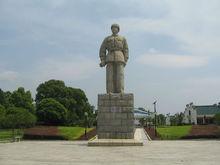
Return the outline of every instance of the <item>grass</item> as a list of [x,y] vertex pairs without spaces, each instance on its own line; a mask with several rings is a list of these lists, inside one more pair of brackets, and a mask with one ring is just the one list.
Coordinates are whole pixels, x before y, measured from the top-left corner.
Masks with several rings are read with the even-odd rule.
[[[84,134],[85,130],[85,128],[81,127],[69,127],[59,126],[58,128],[61,135],[65,137],[66,139],[71,140],[75,140],[77,139]],[[91,131],[93,128],[87,128],[87,132]]]
[[[0,129],[0,139],[1,141],[8,140],[13,138],[13,133],[12,129]],[[15,129],[15,136],[18,135],[24,136],[23,135],[23,130],[17,129]]]
[[[64,137],[65,139],[70,140],[75,140],[79,138],[80,136],[84,135],[85,131],[85,128],[83,127],[72,127],[58,126],[59,135]],[[13,138],[13,133],[12,129],[0,129],[0,141],[5,141],[9,140]],[[18,135],[24,136],[23,135],[23,130],[16,129],[15,132],[15,136]],[[91,131],[94,128],[87,128],[87,132]]]
[[0,140],[8,139],[12,138],[13,135],[12,130],[4,129],[2,130],[1,128],[0,133]]
[[192,126],[188,125],[186,126],[173,126],[161,127],[157,128],[157,132],[158,132],[162,140],[175,140],[179,139],[184,136],[188,135],[190,131]]

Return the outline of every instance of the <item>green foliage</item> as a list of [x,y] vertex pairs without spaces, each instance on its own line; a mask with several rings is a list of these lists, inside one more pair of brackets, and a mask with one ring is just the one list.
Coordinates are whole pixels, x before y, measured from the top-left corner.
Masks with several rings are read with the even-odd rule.
[[34,110],[33,99],[32,99],[30,91],[24,91],[26,90],[22,87],[19,87],[19,88],[11,93],[12,92],[8,92],[10,91],[5,92],[0,89],[0,104],[4,106],[6,109],[10,107],[18,107],[23,108],[28,110],[29,112],[34,113]]
[[30,112],[34,113],[33,98],[32,100],[30,91],[25,92],[24,88],[20,87],[20,88],[12,93],[8,91],[6,92],[5,92],[0,89],[0,128],[13,128],[11,129],[29,127],[34,125],[36,121],[36,117],[32,114]]
[[34,110],[33,99],[32,99],[30,91],[24,91],[26,90],[22,87],[19,88],[11,94],[10,99],[9,98],[11,105],[12,105],[16,107],[20,107],[28,110],[29,112],[34,113],[35,113]]
[[12,129],[14,130],[10,129],[0,129],[0,141],[10,141],[17,135],[18,135],[22,137],[23,137],[23,133],[24,133],[22,129]]
[[13,128],[11,129],[20,128],[25,128],[34,126],[34,125],[36,122],[36,118],[33,114],[29,112],[25,109],[16,107],[12,107],[8,109],[2,123],[4,128]]
[[1,105],[5,105],[5,97],[4,90],[3,92],[1,88],[0,90],[0,103]]
[[[61,135],[65,137],[65,139],[71,140],[75,140],[77,139],[84,134],[85,130],[85,128],[81,127],[61,127],[59,126],[58,128]],[[92,130],[94,128],[88,128],[87,130],[88,132]]]
[[4,116],[6,112],[6,111],[4,106],[0,104],[0,117]]
[[144,118],[140,118],[139,120],[139,124],[140,122],[141,126],[146,126],[146,118],[142,117]]
[[48,98],[52,98],[58,101],[62,100],[63,97],[64,99],[66,94],[65,87],[66,89],[64,82],[59,80],[50,80],[46,82],[39,85],[37,88],[36,100],[35,100],[37,105],[38,104],[44,99]]
[[184,114],[181,112],[179,113],[174,114],[176,115],[170,116],[170,119],[171,125],[175,126],[178,125],[182,125],[183,123]]
[[3,107],[0,103],[0,128],[2,128],[4,120],[5,120],[6,111],[4,107],[4,105]]
[[38,86],[37,90],[36,99],[36,104],[38,109],[38,104],[44,99],[48,98],[52,98],[63,105],[68,111],[67,113],[68,113],[66,121],[66,125],[81,125],[83,124],[84,116],[84,112],[88,112],[90,118],[92,115],[92,109],[84,92],[80,89],[78,89],[70,87],[66,87],[64,82],[60,80],[50,80],[48,81],[43,83]]
[[218,125],[220,125],[220,113],[219,113],[215,115],[214,118],[214,122]]
[[157,132],[158,132],[161,138],[161,139],[168,140],[180,139],[182,137],[188,135],[192,127],[193,126],[187,125],[189,126],[173,126],[159,127],[157,128]]
[[154,125],[155,123],[155,118],[153,117],[148,117],[150,116],[146,117],[143,117],[139,119],[139,122],[141,126],[146,127],[144,126]]
[[166,124],[166,119],[165,115],[161,114],[158,114],[157,117],[157,125],[162,126]]
[[83,125],[80,123],[82,123],[79,118],[74,111],[67,110],[67,112],[66,125],[70,126]]
[[1,130],[0,131],[0,140],[11,139],[12,139],[13,135],[13,132],[11,130],[7,129],[3,129]]
[[94,106],[90,106],[89,110],[90,109],[92,109],[87,112],[89,112],[88,115],[88,125],[87,125],[89,128],[97,125],[96,121],[97,115],[96,111],[97,112],[96,110],[95,112],[95,107]]
[[63,124],[65,123],[67,115],[67,109],[60,103],[54,99],[50,98],[45,98],[47,99],[43,99],[39,104],[38,102],[36,114],[38,118],[39,121],[48,124],[56,125]]
[[10,107],[10,104],[9,100],[11,96],[11,93],[9,91],[5,92],[0,89],[0,104],[6,108]]
[[[89,103],[87,98],[84,92],[80,89],[70,87],[66,87],[63,81],[57,80],[50,80],[46,82],[39,85],[37,89],[36,100],[36,104],[38,120],[49,124],[63,124],[71,126],[76,125],[84,125],[85,112],[89,113],[88,114],[87,125],[91,127],[97,118],[93,115],[93,107]],[[12,92],[5,92],[0,89],[0,104],[5,108],[6,112],[12,107],[22,108],[27,110],[33,114],[35,114],[35,106],[34,106],[30,91],[26,91],[22,86],[16,90]],[[8,119],[12,119],[9,121],[15,120],[16,115],[7,114],[7,120]],[[1,115],[0,120],[0,128],[2,123],[6,122],[6,119],[3,120],[6,116]],[[11,125],[13,123],[7,122],[7,125]],[[2,106],[0,112],[3,113]],[[55,99],[53,100],[46,100],[44,99]]]

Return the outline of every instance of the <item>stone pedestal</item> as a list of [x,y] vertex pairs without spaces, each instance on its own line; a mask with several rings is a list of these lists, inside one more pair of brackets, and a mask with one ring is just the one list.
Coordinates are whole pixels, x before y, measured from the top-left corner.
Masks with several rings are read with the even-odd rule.
[[98,118],[97,129],[98,139],[134,139],[134,130],[135,132],[134,123],[134,115],[133,111],[134,103],[134,99],[133,94],[123,94],[117,93],[119,94],[99,94],[98,97]]

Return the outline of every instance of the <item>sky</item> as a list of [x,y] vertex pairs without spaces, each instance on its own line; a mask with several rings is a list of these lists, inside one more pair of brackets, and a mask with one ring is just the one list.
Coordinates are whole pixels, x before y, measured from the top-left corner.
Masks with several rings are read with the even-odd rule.
[[83,89],[92,105],[97,106],[97,95],[105,92],[105,69],[99,67],[99,48],[104,38],[111,34],[110,25],[117,22],[120,26],[120,35],[125,36],[129,47],[129,60],[125,68],[125,93],[134,93],[135,107],[142,107],[153,110],[153,102],[157,99],[157,111],[164,114],[169,113],[183,112],[187,103],[192,102],[196,105],[206,105],[220,102],[220,29],[220,0],[214,0],[104,0],[18,0],[0,0],[0,89],[13,91],[21,86],[31,91],[34,99],[36,93],[36,89],[39,84],[52,79],[63,80],[67,86]]

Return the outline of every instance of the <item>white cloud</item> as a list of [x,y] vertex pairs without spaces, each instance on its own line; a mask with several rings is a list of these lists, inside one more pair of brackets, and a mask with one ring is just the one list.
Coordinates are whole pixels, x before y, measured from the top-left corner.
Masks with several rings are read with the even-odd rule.
[[182,44],[181,46],[183,50],[185,50],[193,54],[200,54],[208,56],[219,56],[220,52],[220,37],[219,39],[220,33],[219,29],[220,27],[220,22],[218,21],[218,17],[220,14],[220,10],[216,7],[220,5],[219,1],[186,1],[174,1],[166,1],[166,7],[170,10],[163,17],[157,18],[136,17],[118,18],[110,21],[118,22],[122,25],[123,29],[128,33],[133,32],[148,32],[152,34],[166,35],[170,36],[174,38]]
[[0,81],[13,81],[17,79],[18,77],[18,73],[13,71],[8,71],[10,70],[6,71],[0,71]]
[[36,70],[36,74],[37,74],[40,80],[54,79],[69,80],[69,81],[74,80],[81,80],[89,78],[96,72],[96,68],[98,68],[98,65],[96,61],[87,58],[82,56],[78,57],[70,56],[70,57],[50,58],[45,59],[38,64],[38,66]]
[[153,53],[149,53],[143,55],[138,58],[137,57],[137,62],[139,62],[139,63],[151,66],[159,67],[174,68],[186,68],[199,67],[207,65],[208,61],[208,58],[203,56],[193,56],[185,55],[167,54]]

